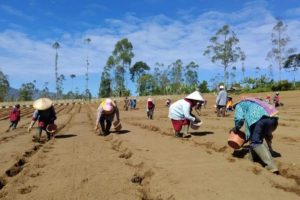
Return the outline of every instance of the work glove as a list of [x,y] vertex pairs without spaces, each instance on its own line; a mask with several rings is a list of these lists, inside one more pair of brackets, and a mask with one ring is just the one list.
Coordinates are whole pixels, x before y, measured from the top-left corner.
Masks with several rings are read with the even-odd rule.
[[194,123],[196,124],[200,122],[201,122],[201,120],[197,118],[195,118]]

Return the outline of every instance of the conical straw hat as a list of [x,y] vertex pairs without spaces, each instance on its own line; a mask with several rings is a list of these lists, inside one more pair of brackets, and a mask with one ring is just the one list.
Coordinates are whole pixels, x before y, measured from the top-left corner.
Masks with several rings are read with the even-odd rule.
[[196,91],[192,93],[185,97],[187,99],[195,100],[200,101],[204,101],[204,100],[199,91]]
[[35,109],[40,110],[45,110],[51,107],[52,105],[52,101],[48,98],[39,98],[41,99],[36,99],[38,100],[34,101],[33,106]]

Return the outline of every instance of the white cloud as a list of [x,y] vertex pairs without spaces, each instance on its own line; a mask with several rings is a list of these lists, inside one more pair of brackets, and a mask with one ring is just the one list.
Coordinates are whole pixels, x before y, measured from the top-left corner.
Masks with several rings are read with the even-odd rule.
[[[154,16],[144,19],[138,18],[133,14],[127,14],[124,19],[106,19],[106,26],[96,29],[89,29],[84,32],[73,33],[71,34],[66,32],[59,38],[49,38],[42,40],[33,39],[24,33],[13,30],[7,30],[0,32],[0,68],[11,77],[20,78],[25,81],[40,80],[45,80],[52,83],[54,79],[54,57],[55,51],[50,47],[53,42],[58,41],[61,45],[59,52],[59,73],[68,75],[75,74],[78,76],[83,76],[85,72],[85,64],[86,56],[89,55],[90,61],[90,73],[97,74],[100,78],[100,73],[113,49],[116,42],[122,38],[127,37],[133,43],[135,56],[133,62],[143,60],[153,67],[156,62],[164,63],[166,67],[177,59],[182,59],[185,64],[191,61],[195,61],[200,65],[200,69],[216,69],[222,73],[222,69],[216,64],[212,64],[208,57],[203,56],[203,52],[208,44],[209,38],[221,27],[226,23],[230,24],[233,31],[235,31],[240,40],[240,45],[246,53],[247,57],[245,66],[253,69],[258,66],[262,68],[270,65],[265,59],[267,54],[271,47],[271,32],[276,20],[274,16],[265,8],[265,4],[248,4],[241,10],[230,13],[226,13],[215,11],[210,11],[203,13],[196,17],[192,18],[183,16],[183,18],[173,19],[163,15]],[[296,39],[300,37],[300,21],[296,19],[290,19],[285,21],[288,25],[287,33],[292,39],[292,47],[300,46],[300,41]],[[92,39],[90,45],[86,45],[83,41],[88,37]],[[98,87],[99,83],[95,83],[96,87]]]

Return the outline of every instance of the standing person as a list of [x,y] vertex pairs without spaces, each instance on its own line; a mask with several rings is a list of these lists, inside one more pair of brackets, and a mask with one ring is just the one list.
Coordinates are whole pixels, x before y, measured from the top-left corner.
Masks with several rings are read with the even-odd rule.
[[[276,116],[278,112],[275,107],[265,102],[255,98],[246,98],[235,105],[235,110],[234,121],[235,127],[231,130],[236,133],[245,123],[245,137],[246,141],[250,139],[250,145],[251,147],[250,152],[251,158],[254,151],[265,164],[265,168],[270,171],[274,173],[278,173],[278,169],[272,157],[271,152],[273,151],[271,145],[273,136],[272,135],[278,125],[278,117]],[[264,139],[268,145],[263,144]]]
[[43,130],[45,131],[47,135],[47,139],[50,140],[52,136],[52,133],[48,130],[49,125],[54,125],[54,121],[57,119],[55,110],[53,104],[51,100],[47,98],[41,98],[34,101],[33,106],[36,109],[33,114],[31,123],[30,124],[28,128],[28,132],[30,132],[32,128],[36,121],[38,121],[38,125],[36,135],[34,138],[35,138],[37,142],[41,142],[41,135]]
[[128,111],[130,105],[130,101],[129,101],[128,97],[125,97],[124,104],[124,110],[127,111]]
[[105,136],[109,134],[113,119],[116,114],[117,122],[119,122],[120,121],[119,112],[118,108],[115,102],[111,101],[113,100],[109,98],[107,98],[100,104],[97,110],[97,117],[96,121],[95,130],[98,130],[99,128],[99,123],[100,125],[100,133],[98,134]]
[[155,105],[152,99],[150,98],[148,98],[147,101],[147,115],[148,119],[151,119],[152,121],[154,112],[155,106]]
[[21,116],[20,105],[18,104],[16,104],[10,112],[9,115],[10,124],[8,129],[5,131],[8,132],[10,131],[10,128],[15,129],[16,129],[17,126],[19,121],[20,121],[20,114]]
[[227,93],[223,85],[220,85],[219,88],[220,91],[219,91],[216,101],[217,111],[217,115],[218,117],[222,116],[225,117],[226,108],[227,98]]
[[201,121],[191,113],[194,106],[196,106],[197,102],[199,102],[204,101],[204,100],[199,91],[195,91],[184,98],[177,101],[172,104],[171,105],[169,109],[169,114],[168,116],[171,120],[173,127],[175,131],[175,137],[188,137],[192,136],[188,133],[189,127],[191,122],[195,124],[199,123]]
[[136,109],[137,101],[136,97],[134,97],[133,100],[133,109]]

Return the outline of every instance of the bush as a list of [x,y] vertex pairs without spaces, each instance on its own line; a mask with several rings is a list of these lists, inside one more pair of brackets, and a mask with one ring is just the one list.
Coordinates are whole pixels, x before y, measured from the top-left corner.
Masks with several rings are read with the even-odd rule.
[[280,81],[276,83],[274,83],[271,87],[272,91],[284,91],[291,90],[293,86],[292,83],[291,83],[286,80],[281,80],[283,81]]

